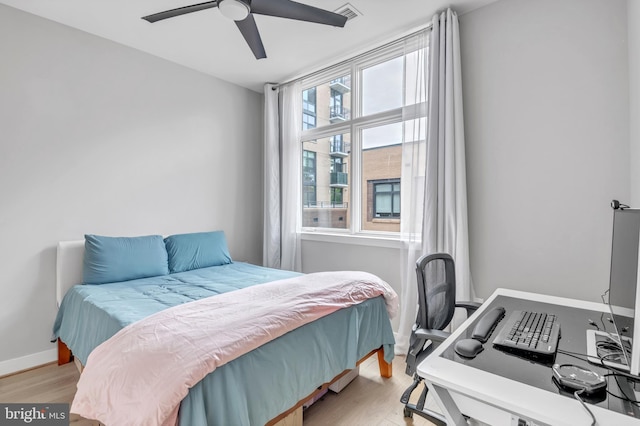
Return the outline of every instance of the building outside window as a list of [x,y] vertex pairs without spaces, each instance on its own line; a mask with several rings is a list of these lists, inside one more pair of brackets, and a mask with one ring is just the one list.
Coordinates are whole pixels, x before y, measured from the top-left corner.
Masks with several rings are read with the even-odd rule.
[[305,150],[303,153],[303,200],[304,206],[316,206],[316,153],[314,152]]
[[[349,227],[348,203],[346,199],[348,193],[349,179],[348,170],[349,154],[344,152],[336,152],[332,150],[337,140],[346,143],[349,139],[349,134],[345,133],[303,142],[303,167],[306,171],[311,157],[314,159],[315,184],[314,188],[315,194],[314,203],[305,203],[303,207],[303,226],[339,229],[345,229]],[[304,186],[305,199],[311,190],[305,182]],[[308,172],[304,174],[306,180]]]
[[349,113],[349,109],[343,106],[343,93],[333,88],[332,88],[330,92],[330,99],[329,97],[330,105],[330,119],[332,123],[344,121],[350,119]]
[[315,88],[312,88],[303,92],[303,130],[316,128],[316,92]]
[[343,206],[343,188],[331,188],[331,199],[332,207],[334,208],[339,206]]

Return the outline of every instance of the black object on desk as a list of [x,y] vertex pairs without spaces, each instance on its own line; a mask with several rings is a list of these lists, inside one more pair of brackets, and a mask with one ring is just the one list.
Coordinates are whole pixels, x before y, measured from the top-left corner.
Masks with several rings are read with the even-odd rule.
[[553,373],[553,377],[560,385],[575,391],[582,391],[586,394],[592,394],[597,392],[606,388],[606,381],[604,377],[596,372],[571,364],[554,364],[552,368]]
[[481,342],[475,339],[464,339],[458,341],[455,346],[455,352],[459,355],[466,358],[473,358],[483,350],[484,348]]
[[507,321],[492,344],[509,349],[519,350],[525,353],[551,356],[555,354],[560,336],[560,325],[554,314],[542,312],[535,312],[516,310],[511,313]]
[[496,307],[483,315],[478,322],[475,327],[471,337],[485,344],[491,334],[496,327],[498,323],[504,316],[505,311],[504,307]]
[[457,354],[466,358],[473,358],[484,349],[482,344],[486,342],[497,325],[504,316],[505,310],[503,307],[497,307],[485,313],[476,324],[471,339],[464,339],[457,342],[454,349]]

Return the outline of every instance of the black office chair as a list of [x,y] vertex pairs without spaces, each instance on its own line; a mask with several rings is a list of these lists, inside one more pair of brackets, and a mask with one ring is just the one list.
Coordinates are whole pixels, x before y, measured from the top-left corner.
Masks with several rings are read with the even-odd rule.
[[[450,324],[456,307],[465,308],[468,316],[477,310],[481,304],[473,302],[456,302],[455,297],[456,291],[455,268],[454,259],[448,254],[442,253],[421,256],[416,263],[416,267],[418,290],[418,314],[410,337],[409,348],[406,359],[406,375],[413,375],[414,380],[410,387],[402,394],[401,401],[405,405],[404,412],[404,417],[413,417],[414,413],[429,420],[437,425],[446,425],[446,419],[440,414],[424,408],[426,398],[428,390],[426,384],[416,404],[409,403],[410,396],[423,380],[416,372],[417,365],[429,355],[435,347],[444,341],[451,334],[442,330]],[[430,341],[432,343],[425,348],[425,344]]]

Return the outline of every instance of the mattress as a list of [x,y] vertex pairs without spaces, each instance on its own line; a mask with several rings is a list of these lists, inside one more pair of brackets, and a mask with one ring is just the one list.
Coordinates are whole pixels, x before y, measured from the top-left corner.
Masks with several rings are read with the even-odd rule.
[[[392,362],[394,339],[383,297],[378,297],[331,314],[292,331],[250,352],[215,370],[192,388],[181,404],[179,417],[180,425],[261,425],[293,406],[301,399],[346,369],[354,368],[358,360],[374,349],[384,347],[385,361]],[[288,278],[301,274],[242,263],[230,264],[163,276],[101,285],[78,285],[69,290],[63,300],[54,325],[54,336],[64,341],[81,362],[85,363],[90,352],[125,326],[169,307],[238,289],[271,281]]]

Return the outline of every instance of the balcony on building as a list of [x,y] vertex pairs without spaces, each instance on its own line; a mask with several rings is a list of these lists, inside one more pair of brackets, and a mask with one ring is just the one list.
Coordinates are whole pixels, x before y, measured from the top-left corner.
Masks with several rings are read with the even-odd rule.
[[343,94],[346,93],[350,92],[351,81],[351,77],[349,76],[345,76],[330,81],[330,88]]
[[337,187],[344,188],[348,186],[348,174],[343,172],[331,172],[330,175],[330,187]]
[[346,202],[342,203],[328,201],[320,202],[309,202],[305,203],[303,211],[303,227],[316,227],[325,228],[344,229],[348,228],[348,216],[349,218],[348,205]]
[[343,122],[350,119],[350,109],[343,107],[330,107],[330,111],[329,118],[331,123]]
[[350,143],[340,140],[338,141],[330,141],[330,155],[334,157],[348,157],[350,148]]

